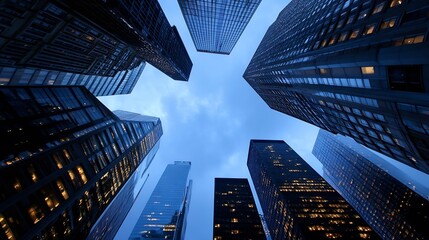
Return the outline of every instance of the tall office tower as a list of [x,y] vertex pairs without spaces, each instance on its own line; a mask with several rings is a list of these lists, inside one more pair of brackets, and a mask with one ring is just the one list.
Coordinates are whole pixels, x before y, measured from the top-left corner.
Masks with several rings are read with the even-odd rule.
[[129,238],[133,240],[148,239],[172,239],[177,240],[184,239],[186,219],[187,211],[188,211],[191,194],[192,181],[187,185],[188,176],[191,166],[191,162],[183,162],[175,161],[174,164],[168,164],[160,179],[151,195],[140,216]]
[[[396,179],[377,165],[380,160],[372,153],[350,139],[340,136],[335,136],[328,132],[320,130],[316,142],[314,146],[313,153],[322,163],[324,168],[325,177],[329,182],[354,208],[371,227],[384,239],[427,239],[429,235],[429,202]],[[391,166],[390,170],[394,171]]]
[[266,140],[251,140],[247,164],[261,205],[263,210],[265,219],[273,239],[328,239],[332,238],[343,239],[379,239],[377,235],[349,204],[314,170],[288,145],[284,141]]
[[215,178],[214,210],[213,233],[213,240],[232,239],[242,239],[265,240],[266,238],[260,217],[257,210],[250,186],[247,179],[229,178]]
[[[133,203],[133,188],[139,186],[140,175],[148,167],[157,149],[157,145],[162,134],[161,122],[158,118],[146,117],[124,112],[112,113],[84,87],[43,86],[45,87],[0,87],[0,132],[2,146],[0,150],[0,239],[84,239],[90,232],[92,227],[104,225],[103,233],[106,238],[116,231]],[[116,215],[105,220],[105,214]]]
[[275,22],[271,25],[244,74],[244,77],[270,107],[334,133],[340,133],[351,137],[361,144],[429,174],[429,93],[429,57],[429,45],[426,38],[426,34],[429,28],[429,1],[393,0],[376,1],[368,0],[292,0],[280,14]]
[[[146,61],[173,78],[179,80],[188,80],[192,64],[176,28],[170,26],[158,2],[154,0],[144,0],[135,2],[110,0],[109,1],[91,0],[82,2],[62,0],[37,0],[35,1],[5,1],[0,4],[0,63],[1,70],[0,85],[84,85],[89,88],[94,88],[92,92],[99,94],[127,93],[126,88],[132,88],[138,79]],[[120,91],[120,84],[124,89]],[[109,91],[104,88],[113,89]]]
[[262,0],[199,0],[195,1],[189,0],[178,0],[183,15],[189,30],[197,51],[222,54],[230,54],[260,3]]

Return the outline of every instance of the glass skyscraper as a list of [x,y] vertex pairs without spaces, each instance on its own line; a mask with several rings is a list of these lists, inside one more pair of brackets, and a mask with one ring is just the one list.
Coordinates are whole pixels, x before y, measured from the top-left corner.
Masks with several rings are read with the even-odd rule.
[[[2,136],[2,145],[0,155],[0,239],[84,239],[90,232],[92,227],[101,227],[106,238],[114,234],[134,201],[133,194],[134,188],[139,186],[137,172],[141,174],[150,163],[157,149],[162,132],[160,119],[121,111],[113,114],[84,87],[43,86],[45,87],[0,87],[0,136]],[[116,217],[105,220],[104,215],[113,213]]]
[[215,178],[214,201],[213,240],[234,239],[242,239],[265,240],[266,238],[260,217],[258,213],[254,199],[247,179],[231,178]]
[[302,120],[334,133],[340,133],[351,137],[365,146],[429,174],[429,96],[428,91],[429,45],[427,41],[429,2],[413,0],[384,0],[380,1],[368,0],[292,0],[282,11],[266,33],[244,74],[246,80],[271,108]]
[[377,235],[349,204],[314,170],[288,145],[284,141],[266,140],[251,140],[247,164],[258,196],[271,237],[276,240],[287,239],[380,239]]
[[188,176],[191,166],[191,162],[181,162],[177,161],[172,164],[168,164],[160,179],[151,195],[130,235],[129,239],[133,240],[148,239],[173,239],[175,240],[184,239],[186,216],[189,206],[192,182],[190,180],[187,188]]
[[178,0],[181,9],[197,51],[204,52],[224,54],[230,54],[257,8],[262,0]]
[[429,235],[429,201],[411,190],[406,186],[389,174],[394,170],[391,166],[388,173],[376,165],[379,162],[378,157],[350,139],[321,130],[317,138],[313,151],[313,154],[323,163],[325,177],[329,182],[356,210],[383,239],[427,239]]
[[0,85],[85,85],[96,96],[129,93],[137,82],[146,61],[174,79],[187,81],[192,67],[192,63],[184,45],[175,27],[170,25],[158,2],[154,0],[145,0],[133,2],[125,1],[101,1],[95,0],[83,1],[49,0],[38,0],[34,1],[4,1],[0,6]]

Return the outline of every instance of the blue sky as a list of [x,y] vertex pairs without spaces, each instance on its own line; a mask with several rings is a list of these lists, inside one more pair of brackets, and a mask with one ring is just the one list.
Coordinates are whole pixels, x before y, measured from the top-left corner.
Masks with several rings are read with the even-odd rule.
[[194,65],[188,82],[174,81],[150,65],[146,65],[141,78],[131,94],[119,96],[101,97],[100,100],[111,110],[121,109],[161,118],[164,134],[161,139],[161,146],[149,170],[150,176],[128,218],[118,234],[120,240],[127,237],[166,165],[175,161],[192,161],[190,176],[194,181],[186,238],[190,240],[212,239],[212,229],[214,177],[239,177],[250,178],[246,164],[250,139],[280,139],[285,141],[320,173],[322,172],[321,165],[311,153],[312,148],[318,132],[318,128],[286,115],[270,109],[242,77],[245,70],[266,31],[289,1],[269,0],[262,1],[255,14],[230,55],[221,55],[202,53],[196,51],[177,2],[173,0],[159,0],[170,24],[176,25],[183,40]]

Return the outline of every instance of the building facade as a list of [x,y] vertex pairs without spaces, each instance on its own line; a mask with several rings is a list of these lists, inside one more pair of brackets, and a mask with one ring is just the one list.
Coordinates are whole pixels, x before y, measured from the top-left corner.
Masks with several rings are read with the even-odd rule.
[[134,2],[124,1],[104,1],[94,0],[81,2],[61,0],[38,0],[36,1],[20,1],[19,4],[13,1],[5,1],[0,4],[0,64],[1,69],[0,80],[0,85],[83,85],[94,89],[90,92],[100,95],[128,93],[138,80],[146,61],[174,79],[187,81],[192,67],[192,63],[176,28],[170,25],[158,2],[154,0],[147,0]]
[[231,178],[215,178],[214,208],[213,233],[213,240],[231,239],[266,240],[266,238],[262,223],[247,179]]
[[[122,197],[131,194],[138,178],[132,173],[144,171],[152,159],[162,132],[161,121],[157,118],[144,118],[145,120],[129,120],[129,115],[139,115],[125,112],[112,113],[83,86],[79,87],[0,87],[1,116],[0,133],[2,137],[2,147],[0,151],[0,218],[1,226],[0,239],[84,239],[114,201],[118,201],[124,206],[113,221],[109,221],[105,227],[105,235],[114,234],[135,199]],[[129,193],[121,194],[122,189]]]
[[184,239],[186,218],[187,212],[189,208],[191,193],[192,181],[188,181],[188,176],[191,166],[191,162],[181,162],[177,161],[172,164],[168,164],[160,179],[151,195],[130,235],[129,239],[133,240],[148,239],[156,240],[161,239],[172,239],[176,240]]
[[197,51],[203,52],[223,54],[230,54],[250,20],[259,5],[261,0],[202,0],[195,1],[189,0],[178,0],[182,12]]
[[325,177],[331,184],[354,208],[371,227],[384,239],[427,239],[429,236],[429,230],[427,227],[429,223],[429,201],[416,193],[403,184],[388,173],[372,162],[378,157],[351,140],[341,136],[335,136],[328,132],[320,130],[316,142],[313,149],[313,153],[319,160],[323,164]]
[[429,129],[428,125],[429,119],[429,57],[429,43],[427,42],[429,1],[397,0],[374,1],[370,0],[343,0],[339,1],[323,0],[292,0],[279,15],[277,19],[270,27],[263,39],[244,74],[246,80],[271,108],[302,120],[334,133],[340,133],[351,137],[363,145],[429,174]]
[[270,234],[273,239],[374,239],[380,239],[377,235],[349,204],[314,170],[289,146],[284,141],[264,140],[251,140],[247,164],[259,199]]

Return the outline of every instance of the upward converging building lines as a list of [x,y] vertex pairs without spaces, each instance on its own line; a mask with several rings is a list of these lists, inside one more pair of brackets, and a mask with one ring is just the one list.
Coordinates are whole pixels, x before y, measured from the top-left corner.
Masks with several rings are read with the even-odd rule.
[[427,43],[429,1],[395,0],[374,1],[368,0],[343,0],[339,1],[325,0],[292,0],[268,30],[244,74],[247,81],[271,108],[308,122],[331,132],[350,136],[358,142],[366,146],[429,174],[429,96],[428,91],[429,43]]
[[203,52],[226,54],[230,54],[241,35],[257,8],[261,0],[178,0],[181,9],[191,35],[197,50]]
[[176,27],[170,25],[157,0],[128,1],[100,1],[96,0],[82,1],[48,0],[38,0],[34,1],[4,1],[0,5],[0,85],[84,85],[94,94],[98,96],[130,93],[140,76],[146,61],[172,78],[178,80],[187,81],[192,68],[192,63]]

